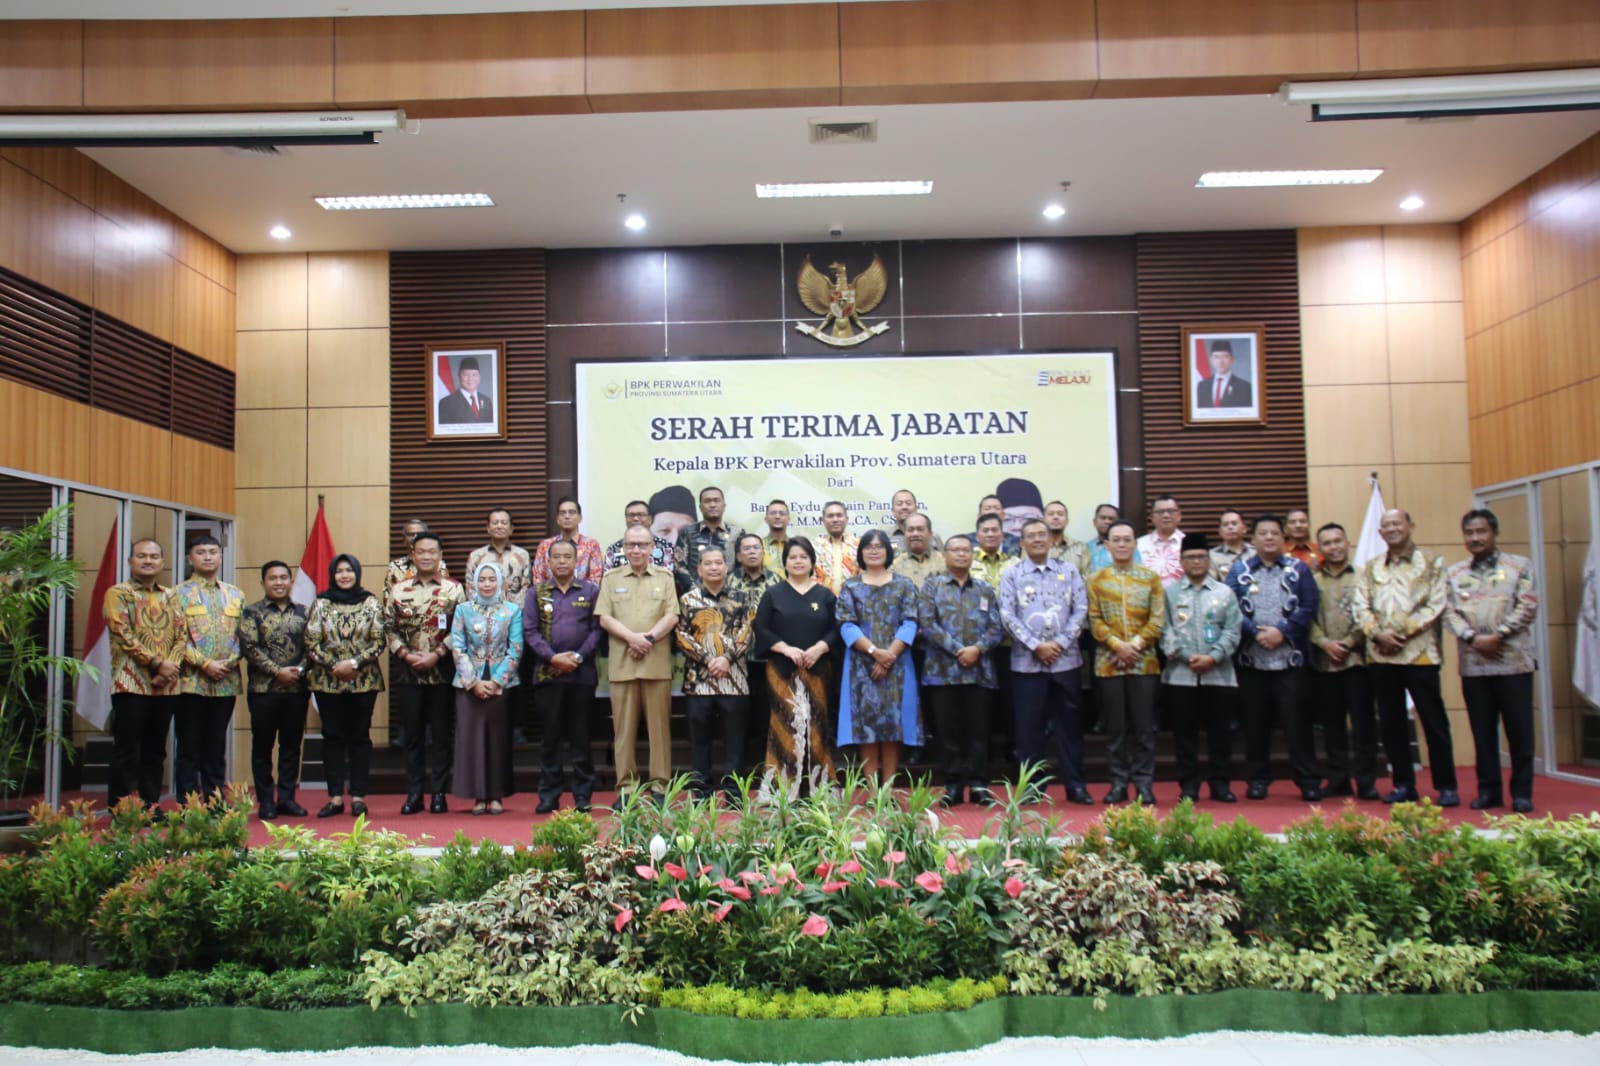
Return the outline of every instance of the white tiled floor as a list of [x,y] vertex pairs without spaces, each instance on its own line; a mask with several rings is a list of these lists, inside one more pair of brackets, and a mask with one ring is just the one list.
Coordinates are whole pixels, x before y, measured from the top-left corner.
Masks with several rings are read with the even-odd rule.
[[[1499,1033],[1460,1037],[1356,1037],[1224,1032],[1160,1041],[1059,1039],[1049,1038],[1010,1039],[978,1050],[916,1059],[885,1059],[854,1066],[1127,1066],[1282,1066],[1288,1060],[1301,1066],[1431,1066],[1505,1066],[1509,1055],[1546,1066],[1597,1066],[1600,1062],[1600,1035]],[[201,1050],[175,1054],[115,1056],[76,1051],[0,1047],[0,1064],[23,1066],[60,1066],[64,1063],[217,1066],[492,1066],[515,1062],[527,1066],[722,1066],[651,1048],[629,1045],[556,1049],[503,1049],[482,1046],[414,1049],[369,1048],[330,1053],[283,1053]]]

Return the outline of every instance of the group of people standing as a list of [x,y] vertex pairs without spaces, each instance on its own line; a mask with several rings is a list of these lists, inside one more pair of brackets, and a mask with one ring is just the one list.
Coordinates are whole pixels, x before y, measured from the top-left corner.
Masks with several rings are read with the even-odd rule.
[[[1093,543],[1070,538],[1066,505],[1055,500],[1010,533],[999,497],[981,500],[974,532],[938,536],[908,489],[893,496],[894,527],[851,535],[846,504],[827,502],[816,540],[789,532],[787,503],[771,501],[763,534],[727,525],[723,492],[710,486],[699,493],[699,516],[669,540],[653,532],[650,502],[629,502],[624,535],[607,549],[581,532],[582,507],[571,497],[557,502],[556,531],[531,553],[515,544],[509,511],[488,514],[489,543],[469,555],[467,589],[448,576],[439,539],[418,519],[404,525],[410,552],[389,564],[382,598],[362,587],[360,561],[340,554],[309,611],[289,601],[291,569],[280,561],[262,566],[263,600],[246,605],[242,591],[217,579],[221,549],[207,536],[189,542],[190,578],[170,590],[157,584],[162,549],[147,539],[133,545],[131,580],[112,588],[104,605],[114,650],[112,802],[135,789],[147,804],[158,801],[167,722],[178,721],[178,792],[221,788],[224,744],[242,659],[252,724],[252,765],[263,818],[306,814],[294,799],[309,694],[321,714],[329,798],[319,816],[365,813],[372,747],[369,727],[386,651],[392,705],[403,736],[409,789],[400,813],[447,812],[447,792],[473,801],[472,813],[500,814],[512,790],[512,728],[527,691],[542,730],[538,813],[555,810],[566,791],[587,810],[597,784],[589,729],[601,658],[607,667],[618,791],[662,789],[673,771],[670,714],[675,655],[682,657],[693,789],[705,796],[757,763],[764,787],[801,795],[829,784],[846,755],[871,778],[894,780],[903,748],[937,741],[947,805],[991,801],[991,727],[1009,733],[1018,762],[1052,762],[1067,801],[1092,804],[1082,758],[1086,704],[1092,700],[1107,743],[1110,783],[1104,802],[1154,801],[1155,734],[1162,708],[1174,729],[1181,795],[1233,803],[1232,733],[1243,726],[1247,799],[1264,799],[1273,778],[1268,747],[1274,725],[1284,733],[1300,795],[1416,800],[1405,698],[1416,704],[1441,805],[1459,804],[1449,730],[1439,689],[1441,626],[1455,634],[1478,755],[1478,809],[1503,804],[1497,734],[1503,720],[1512,757],[1511,796],[1518,810],[1532,809],[1531,638],[1537,603],[1529,562],[1496,549],[1494,515],[1472,510],[1462,522],[1470,559],[1451,568],[1414,545],[1409,515],[1388,511],[1381,528],[1388,551],[1357,570],[1342,526],[1324,524],[1311,544],[1309,515],[1221,515],[1217,540],[1182,532],[1176,499],[1156,497],[1144,537],[1109,503],[1095,509]],[[1379,733],[1391,763],[1392,791],[1377,792]],[[641,718],[649,740],[644,774],[634,755]],[[1326,774],[1318,767],[1312,723],[1321,722]],[[1050,778],[1034,777],[1030,800],[1042,799]]]

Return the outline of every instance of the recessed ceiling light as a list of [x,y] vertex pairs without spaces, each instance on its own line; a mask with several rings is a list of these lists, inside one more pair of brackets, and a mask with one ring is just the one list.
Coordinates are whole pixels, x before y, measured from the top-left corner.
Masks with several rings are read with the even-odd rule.
[[471,207],[494,207],[494,202],[488,195],[481,193],[463,194],[410,194],[363,196],[337,196],[315,197],[316,202],[325,209],[331,211]]
[[1420,197],[1413,194],[1400,201],[1399,206],[1402,210],[1409,211],[1414,211],[1419,209],[1424,206],[1424,200]]
[[643,215],[636,213],[627,216],[624,221],[624,225],[631,231],[642,231],[647,225],[647,221]]
[[1051,220],[1057,220],[1065,216],[1066,212],[1065,207],[1057,203],[1052,203],[1043,208],[1043,213],[1044,217]]
[[279,240],[287,240],[292,236],[292,232],[285,226],[281,224],[276,224],[269,231],[269,235],[273,238]]
[[1209,172],[1202,174],[1196,184],[1196,188],[1229,188],[1366,184],[1375,180],[1383,173],[1383,169],[1344,169],[1340,170],[1298,170]]
[[855,197],[876,196],[925,195],[932,193],[933,184],[932,180],[895,180],[891,181],[863,181],[817,182],[756,184],[757,198]]

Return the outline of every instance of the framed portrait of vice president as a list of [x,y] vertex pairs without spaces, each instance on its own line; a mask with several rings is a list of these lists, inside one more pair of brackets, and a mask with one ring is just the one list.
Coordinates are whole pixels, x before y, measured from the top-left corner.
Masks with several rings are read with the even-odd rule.
[[485,344],[425,345],[427,369],[428,424],[430,440],[504,438],[506,434],[504,343]]
[[1181,331],[1186,425],[1220,423],[1264,423],[1266,418],[1266,385],[1264,373],[1264,326],[1260,324],[1183,327]]

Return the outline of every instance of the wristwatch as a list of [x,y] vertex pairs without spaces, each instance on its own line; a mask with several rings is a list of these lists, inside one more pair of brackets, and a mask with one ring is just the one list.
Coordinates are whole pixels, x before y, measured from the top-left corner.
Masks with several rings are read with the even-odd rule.
[[573,652],[574,661],[579,665],[582,665],[584,658],[580,652]]

